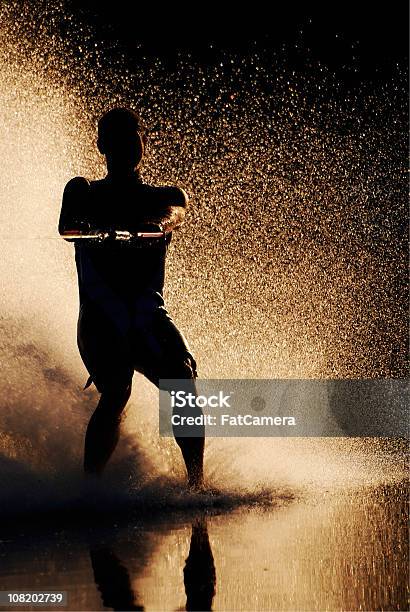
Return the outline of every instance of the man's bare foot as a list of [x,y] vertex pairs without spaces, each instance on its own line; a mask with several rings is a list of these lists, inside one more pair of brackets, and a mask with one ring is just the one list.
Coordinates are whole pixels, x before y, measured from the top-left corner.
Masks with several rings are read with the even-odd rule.
[[205,487],[204,488],[203,474],[199,475],[195,474],[196,475],[189,475],[188,478],[188,488],[193,492],[199,492],[203,491]]

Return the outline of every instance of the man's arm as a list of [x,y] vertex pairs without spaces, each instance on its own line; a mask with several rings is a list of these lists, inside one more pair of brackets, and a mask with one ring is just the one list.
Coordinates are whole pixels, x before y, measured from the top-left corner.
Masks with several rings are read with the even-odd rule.
[[164,232],[168,233],[172,231],[182,224],[184,220],[188,203],[188,197],[185,191],[178,187],[163,187],[161,188],[156,188],[155,197],[155,203],[151,208],[150,212],[145,214],[141,220],[144,225],[160,226]]
[[86,204],[88,196],[89,184],[85,178],[81,177],[75,177],[68,182],[64,190],[63,198],[58,227],[59,234],[69,239],[70,232],[80,233],[89,231],[89,224],[86,219]]

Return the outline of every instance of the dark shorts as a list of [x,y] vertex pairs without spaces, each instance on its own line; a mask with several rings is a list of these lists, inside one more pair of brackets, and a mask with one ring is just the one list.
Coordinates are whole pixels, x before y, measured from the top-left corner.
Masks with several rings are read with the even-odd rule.
[[106,390],[115,390],[126,387],[131,384],[134,371],[140,372],[158,387],[160,379],[183,379],[196,377],[196,362],[183,335],[178,329],[163,305],[149,311],[133,312],[128,328],[118,329],[111,319],[96,306],[81,305],[78,323],[78,345],[82,359],[90,375],[87,386],[93,382],[101,394]]

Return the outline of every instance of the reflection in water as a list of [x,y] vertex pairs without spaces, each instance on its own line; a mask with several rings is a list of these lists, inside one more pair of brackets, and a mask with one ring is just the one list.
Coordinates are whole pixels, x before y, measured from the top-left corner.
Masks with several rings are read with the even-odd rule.
[[[192,524],[192,531],[189,552],[184,569],[184,582],[186,594],[186,610],[193,611],[208,611],[212,609],[212,603],[215,592],[215,586],[216,578],[214,562],[208,534],[205,518],[196,518]],[[144,610],[144,606],[136,603],[139,599],[135,590],[132,586],[127,569],[110,547],[99,547],[91,545],[89,550],[95,583],[100,592],[103,605],[114,610]]]
[[144,610],[144,607],[135,603],[137,597],[131,586],[128,572],[121,562],[111,549],[107,548],[90,548],[90,556],[93,569],[95,582],[101,594],[103,605],[114,610]]
[[[202,511],[176,512],[169,508],[163,513],[116,520],[110,515],[107,523],[85,522],[81,528],[65,521],[63,527],[55,527],[48,523],[40,531],[33,526],[25,528],[19,523],[14,534],[4,526],[0,525],[0,590],[43,589],[67,590],[68,610],[100,610],[104,609],[160,611],[183,610],[243,610],[292,612],[299,611],[406,610],[408,594],[408,572],[407,491],[404,483],[386,484],[376,487],[351,488],[341,492],[329,490],[306,491],[298,500],[269,509],[257,508],[207,514],[206,523]],[[215,574],[218,578],[218,588],[215,592]]]
[[184,581],[187,598],[186,605],[186,610],[211,610],[213,598],[215,594],[215,586],[216,578],[214,562],[206,524],[204,520],[196,520],[192,525],[192,533],[189,553],[184,570]]

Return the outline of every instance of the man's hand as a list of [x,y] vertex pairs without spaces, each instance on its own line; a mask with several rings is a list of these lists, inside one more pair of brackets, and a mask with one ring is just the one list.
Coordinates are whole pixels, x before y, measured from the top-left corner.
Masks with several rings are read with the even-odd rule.
[[163,225],[159,222],[152,222],[151,221],[147,222],[139,223],[135,231],[144,233],[145,232],[151,233],[164,232],[164,230]]
[[131,232],[127,230],[116,230],[112,229],[106,230],[91,230],[88,232],[82,232],[78,230],[66,230],[61,234],[64,239],[69,242],[79,242],[86,241],[99,242],[106,241],[110,242],[119,241],[135,241],[143,243],[147,245],[148,241],[157,243],[158,239],[164,239],[166,235],[161,225],[157,223],[140,223],[136,230]]
[[151,227],[155,225],[158,232],[158,226],[167,234],[171,232],[182,224],[184,220],[186,211],[188,204],[188,197],[184,190],[177,187],[155,187],[155,203],[150,206],[150,210],[145,210],[140,222],[136,218],[136,226],[138,229],[140,225],[146,225]]

